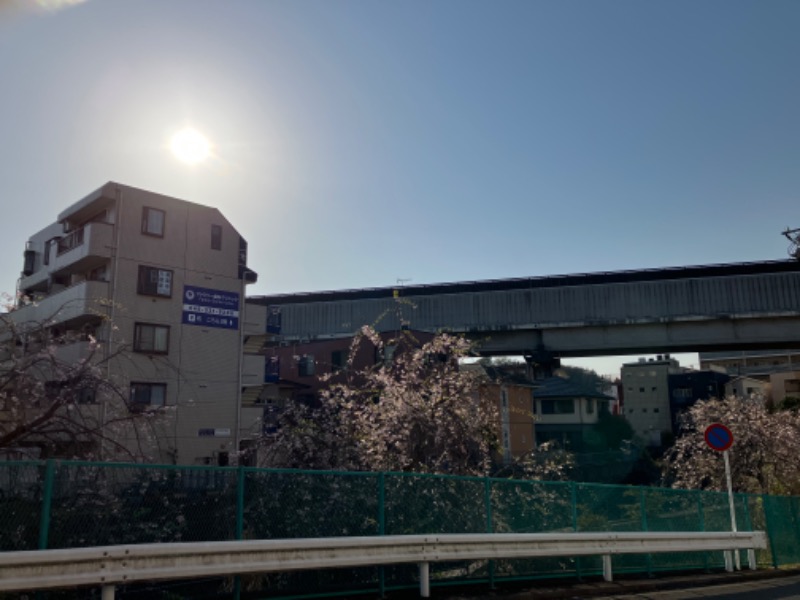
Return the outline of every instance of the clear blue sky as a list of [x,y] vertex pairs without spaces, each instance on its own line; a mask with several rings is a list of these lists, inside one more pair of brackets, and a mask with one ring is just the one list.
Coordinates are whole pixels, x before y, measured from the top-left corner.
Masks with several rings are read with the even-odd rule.
[[[108,0],[62,3],[53,1],[0,0],[0,196],[3,208],[0,289],[13,293],[26,237],[50,223],[63,208],[110,179],[218,207],[250,242],[250,261],[261,277],[252,294],[393,285],[401,278],[418,283],[784,258],[786,244],[779,231],[800,223],[800,1],[570,1],[454,0],[386,2],[335,0],[302,1]],[[167,146],[170,135],[189,124],[213,141],[215,158],[191,168],[172,158]]]

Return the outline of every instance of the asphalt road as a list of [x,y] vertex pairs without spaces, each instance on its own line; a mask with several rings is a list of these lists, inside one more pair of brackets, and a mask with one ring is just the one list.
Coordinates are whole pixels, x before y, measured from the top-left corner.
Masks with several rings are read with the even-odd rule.
[[662,591],[652,591],[640,593],[596,597],[596,600],[687,600],[699,598],[710,600],[800,600],[800,575],[780,578],[756,580],[724,585],[715,585],[676,590]]

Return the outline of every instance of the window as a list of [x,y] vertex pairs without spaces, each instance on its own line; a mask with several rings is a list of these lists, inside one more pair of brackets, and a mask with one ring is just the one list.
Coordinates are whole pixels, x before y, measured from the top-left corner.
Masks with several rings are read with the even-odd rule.
[[139,352],[155,354],[167,354],[169,346],[169,326],[141,323],[136,323],[134,334],[134,351]]
[[653,413],[659,413],[660,411],[660,409],[658,408],[653,408]]
[[158,237],[164,237],[165,212],[161,210],[149,207],[143,207],[142,220],[142,234]]
[[309,376],[313,376],[315,373],[315,363],[313,355],[303,355],[300,359],[298,363],[298,375],[302,377]]
[[138,294],[166,297],[172,297],[172,283],[173,271],[145,266],[140,266],[138,276]]
[[166,388],[166,384],[158,383],[147,383],[131,382],[130,387],[130,393],[129,406],[132,411],[141,411],[151,407],[163,407],[165,404]]
[[639,390],[640,393],[644,393],[645,392],[645,388],[644,387],[640,387]]
[[575,411],[573,399],[560,399],[558,400],[541,400],[541,404],[542,414],[574,414]]
[[594,412],[595,406],[594,399],[590,399],[592,398],[586,400],[586,414],[593,414]]
[[222,227],[219,225],[211,224],[211,250],[222,250]]
[[344,350],[336,350],[332,351],[331,358],[331,368],[332,372],[338,372],[344,370],[346,365],[348,352]]

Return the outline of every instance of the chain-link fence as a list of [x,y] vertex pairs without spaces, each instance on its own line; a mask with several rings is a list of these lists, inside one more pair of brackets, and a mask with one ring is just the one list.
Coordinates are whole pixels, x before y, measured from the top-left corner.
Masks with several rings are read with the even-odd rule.
[[[727,531],[731,528],[728,498],[724,493],[568,482],[548,482],[398,473],[365,473],[277,470],[237,467],[188,467],[58,461],[0,462],[0,551],[64,548],[133,543],[417,534],[424,533],[662,531]],[[274,574],[240,578],[242,589],[266,589],[284,596],[323,593],[379,592],[416,586],[416,566],[400,566]],[[800,564],[800,498],[738,494],[734,499],[739,530],[765,530],[770,546],[757,554],[761,566]],[[434,563],[430,565],[433,585],[602,574],[600,557]],[[615,556],[615,573],[718,568],[724,564],[721,552]],[[220,594],[228,584],[217,580],[214,585]],[[132,588],[127,596],[137,597]]]

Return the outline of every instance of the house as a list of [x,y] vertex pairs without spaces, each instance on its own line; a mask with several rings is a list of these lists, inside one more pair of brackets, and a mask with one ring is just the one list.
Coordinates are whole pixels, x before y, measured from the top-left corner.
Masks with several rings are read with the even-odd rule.
[[[19,332],[31,331],[32,324],[46,325],[54,339],[70,340],[55,349],[64,361],[79,361],[87,356],[87,338],[99,340],[103,356],[114,358],[103,365],[124,397],[121,410],[148,418],[155,428],[149,460],[185,464],[227,464],[230,454],[239,451],[243,431],[249,431],[252,424],[243,424],[239,401],[242,364],[243,301],[246,284],[256,281],[256,274],[247,267],[247,243],[218,209],[116,183],[111,181],[58,213],[54,221],[30,237],[25,247],[23,271],[18,284],[18,307],[7,316]],[[90,397],[80,409],[93,417],[101,428],[125,416],[111,410],[113,397]],[[124,437],[117,441],[131,449],[142,440]],[[101,444],[90,453],[105,459],[106,448]],[[252,328],[260,329],[260,316],[254,311]],[[60,452],[57,448],[41,448],[42,456]],[[79,332],[79,336],[67,337],[68,332]]]
[[508,464],[532,451],[536,446],[535,418],[533,394],[534,382],[514,369],[498,365],[486,365],[478,362],[473,364],[463,365],[461,368],[478,374],[481,382],[478,389],[480,396],[494,401],[498,411],[498,421],[497,432],[501,447],[501,459],[503,463]]
[[555,376],[535,382],[537,386],[533,391],[536,420],[535,426],[537,443],[541,444],[548,441],[555,441],[564,448],[576,452],[584,452],[586,448],[587,434],[597,423],[601,414],[609,413],[609,404],[614,401],[613,397],[587,386],[581,385],[561,376]]

